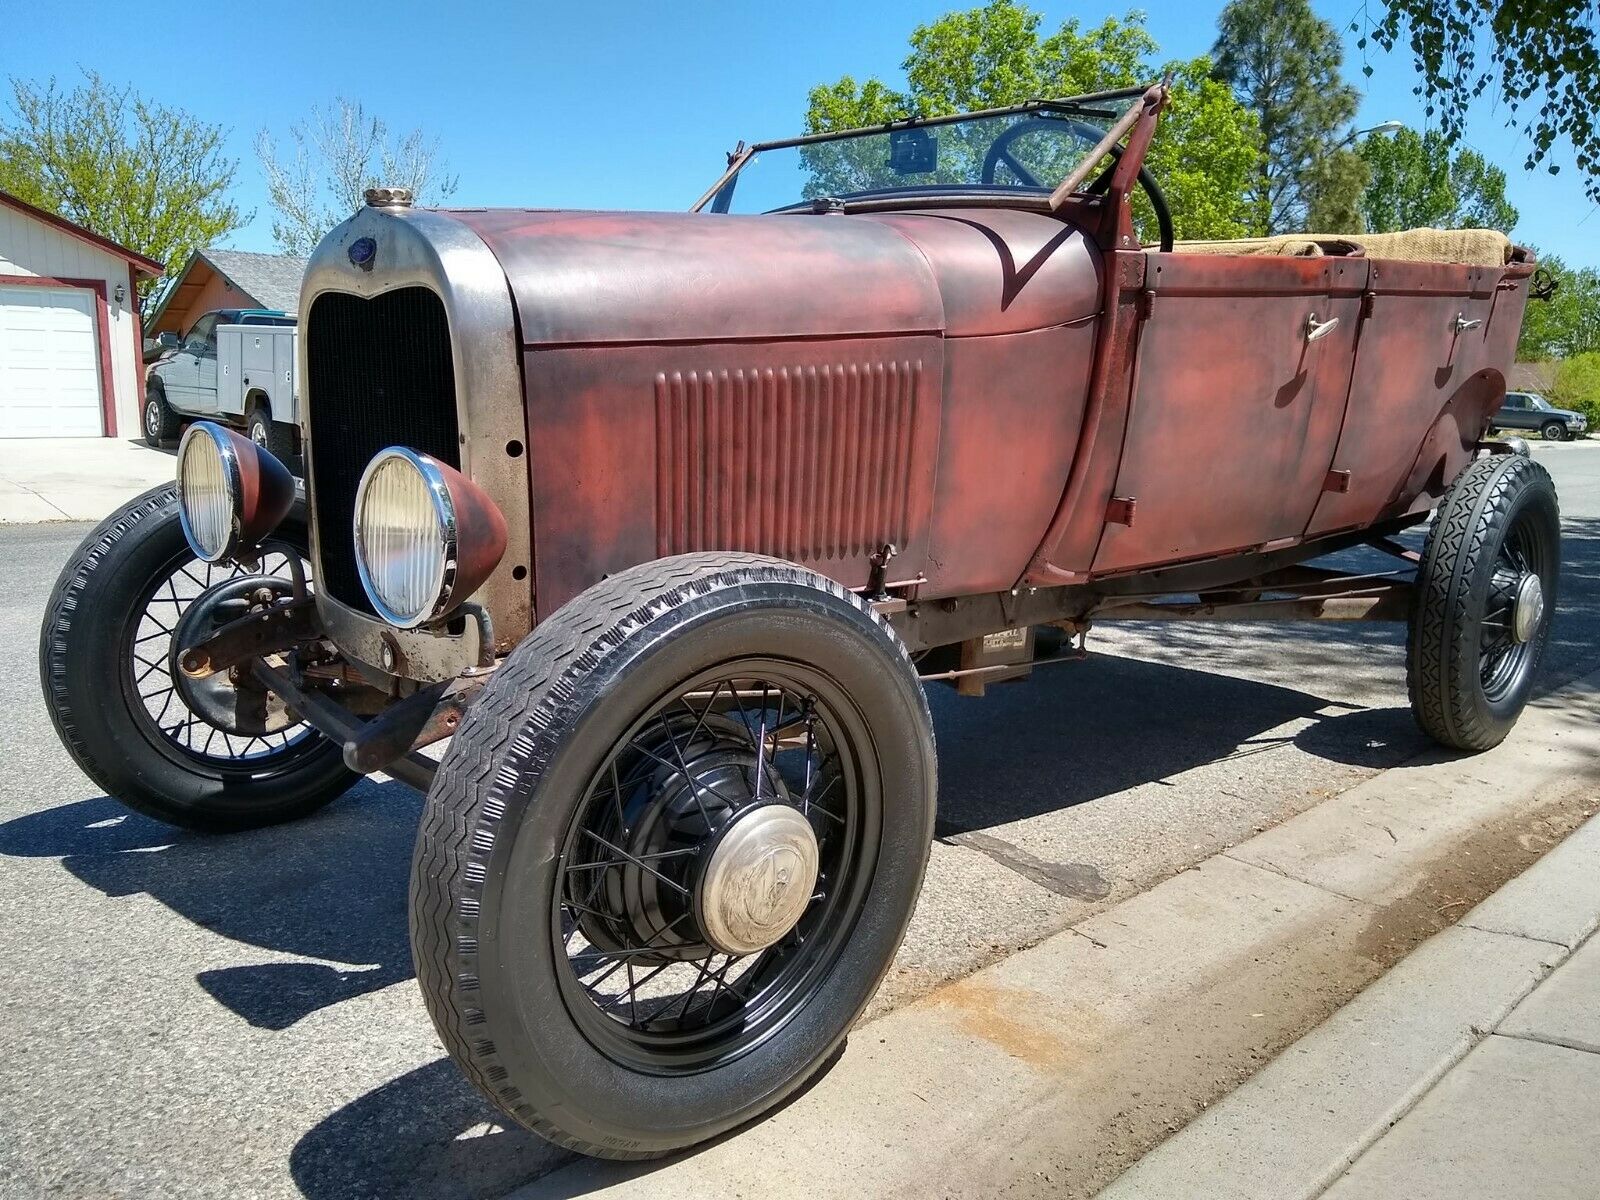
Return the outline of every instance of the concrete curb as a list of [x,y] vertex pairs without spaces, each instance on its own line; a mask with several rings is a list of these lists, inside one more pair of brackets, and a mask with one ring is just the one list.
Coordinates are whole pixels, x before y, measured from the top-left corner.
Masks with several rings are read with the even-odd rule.
[[[1575,780],[1585,800],[1600,769],[1600,675],[1598,671],[1536,702],[1507,744],[1476,758],[1431,757],[1390,770],[1103,913],[855,1031],[845,1056],[810,1091],[751,1129],[680,1159],[636,1166],[580,1161],[513,1193],[520,1200],[591,1193],[653,1197],[1051,1194],[1087,1196],[1335,1010],[1442,922],[1418,925],[1435,900],[1418,879],[1450,878],[1476,853],[1482,872],[1529,848],[1550,812],[1573,813]],[[1359,1139],[1373,1137],[1469,1046],[1473,1023],[1502,1018],[1565,948],[1506,931],[1535,918],[1506,900],[1473,912],[1482,927],[1449,930],[1414,956],[1445,1008],[1412,1013],[1404,1036],[1416,1049],[1380,1076],[1356,1066],[1387,1047],[1385,996],[1375,988],[1342,1052],[1349,1063],[1341,1120],[1322,1114],[1328,1135],[1291,1165],[1338,1171]],[[1206,1194],[1233,1195],[1212,1187],[1215,1162],[1238,1160],[1243,1133],[1206,1116],[1172,1141],[1174,1192],[1147,1191],[1130,1173],[1120,1195],[1194,1195],[1198,1158],[1181,1151],[1210,1137]],[[1545,931],[1571,937],[1583,918],[1571,912],[1546,918]],[[1298,1083],[1302,1102],[1321,1101],[1323,1085],[1315,1074]],[[1293,1051],[1267,1069],[1280,1075],[1311,1058]],[[1280,1197],[1299,1193],[1283,1190],[1236,1193]]]
[[1195,1178],[1205,1177],[1208,1200],[1289,1200],[1319,1196],[1488,1034],[1510,1016],[1514,1008],[1600,924],[1600,818],[1594,818],[1533,867],[1474,909],[1458,926],[1439,934],[1216,1107],[1139,1162],[1101,1195],[1107,1200],[1156,1200],[1193,1197]]

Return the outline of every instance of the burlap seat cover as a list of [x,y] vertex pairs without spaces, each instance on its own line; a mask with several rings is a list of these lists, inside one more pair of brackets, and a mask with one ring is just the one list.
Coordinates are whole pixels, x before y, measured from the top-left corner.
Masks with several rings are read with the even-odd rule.
[[1351,234],[1291,233],[1262,238],[1210,241],[1179,241],[1174,246],[1174,252],[1200,254],[1275,255],[1310,256],[1325,254],[1348,255],[1354,246],[1363,249],[1367,257],[1406,261],[1435,262],[1482,266],[1503,266],[1512,261],[1513,244],[1503,232],[1486,229],[1448,230],[1421,228],[1389,233]]

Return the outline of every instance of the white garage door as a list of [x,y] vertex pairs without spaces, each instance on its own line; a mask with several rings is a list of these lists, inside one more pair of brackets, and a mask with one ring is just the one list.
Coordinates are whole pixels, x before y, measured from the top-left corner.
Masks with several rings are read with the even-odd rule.
[[94,294],[82,289],[17,286],[0,286],[0,437],[99,437],[103,432]]

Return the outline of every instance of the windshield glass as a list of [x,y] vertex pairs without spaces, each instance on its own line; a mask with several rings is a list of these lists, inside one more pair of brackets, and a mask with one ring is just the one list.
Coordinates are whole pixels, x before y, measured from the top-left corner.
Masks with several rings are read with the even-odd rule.
[[1532,407],[1544,411],[1551,411],[1553,407],[1542,395],[1529,393],[1527,397]]
[[1097,111],[1027,111],[969,117],[946,123],[848,133],[830,139],[760,147],[714,195],[705,209],[713,212],[760,213],[805,206],[822,197],[849,200],[869,197],[983,191],[1047,196],[1101,138],[1119,113]]

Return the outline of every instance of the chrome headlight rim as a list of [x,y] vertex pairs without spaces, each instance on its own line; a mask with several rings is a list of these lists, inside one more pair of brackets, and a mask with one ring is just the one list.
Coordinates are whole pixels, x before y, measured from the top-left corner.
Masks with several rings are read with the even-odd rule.
[[[448,610],[453,588],[454,569],[459,560],[459,533],[454,504],[445,477],[431,458],[407,447],[396,446],[383,449],[369,461],[358,484],[352,515],[354,555],[360,582],[377,616],[386,623],[400,629],[414,629],[436,620]],[[384,464],[395,459],[403,460],[414,469],[423,481],[435,518],[435,530],[442,547],[439,570],[430,582],[432,599],[414,615],[397,612],[384,601],[369,569],[362,529],[362,519],[369,485]]]
[[[232,557],[239,545],[244,487],[243,471],[236,448],[222,428],[210,422],[200,421],[190,425],[181,439],[177,454],[176,479],[180,525],[188,545],[203,562],[216,563]],[[203,438],[211,444],[220,460],[229,509],[228,529],[222,545],[214,552],[208,552],[196,533],[191,521],[185,483],[187,455],[197,440]]]

